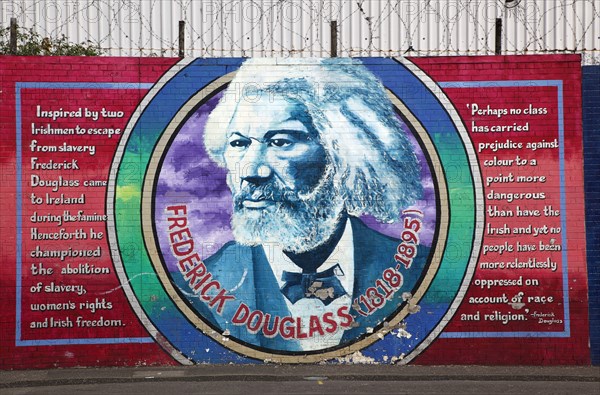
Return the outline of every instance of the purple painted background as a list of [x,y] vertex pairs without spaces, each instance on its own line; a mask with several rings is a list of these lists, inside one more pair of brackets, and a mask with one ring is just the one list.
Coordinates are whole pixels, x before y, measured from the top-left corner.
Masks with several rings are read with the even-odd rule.
[[[204,104],[186,121],[168,149],[162,165],[159,171],[158,185],[155,191],[155,223],[161,251],[169,271],[177,271],[176,260],[170,252],[165,208],[171,205],[187,204],[190,229],[195,243],[195,250],[204,260],[214,254],[227,242],[233,240],[230,224],[232,205],[231,194],[226,184],[226,170],[219,167],[211,160],[204,149],[203,140],[204,127],[209,114],[217,104],[222,94],[220,93]],[[430,171],[423,152],[406,126],[405,130],[413,145],[421,166],[421,177],[424,193],[423,198],[412,207],[422,211],[425,217],[420,235],[422,245],[431,246],[436,224],[436,206],[435,191]],[[402,228],[401,222],[390,224],[381,224],[373,218],[366,216],[361,218],[369,227],[389,236],[399,238]]]

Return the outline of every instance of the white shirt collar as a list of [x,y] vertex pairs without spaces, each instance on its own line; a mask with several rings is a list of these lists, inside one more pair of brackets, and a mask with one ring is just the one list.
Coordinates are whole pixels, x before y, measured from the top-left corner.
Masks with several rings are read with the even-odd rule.
[[[344,231],[341,238],[331,254],[317,270],[319,273],[339,264],[344,276],[338,276],[339,279],[347,293],[351,295],[353,290],[354,282],[354,250],[352,226],[350,220],[347,220]],[[265,248],[265,252],[267,259],[280,288],[285,284],[282,278],[283,271],[300,273],[303,271],[289,259],[278,245],[271,244],[269,248]]]

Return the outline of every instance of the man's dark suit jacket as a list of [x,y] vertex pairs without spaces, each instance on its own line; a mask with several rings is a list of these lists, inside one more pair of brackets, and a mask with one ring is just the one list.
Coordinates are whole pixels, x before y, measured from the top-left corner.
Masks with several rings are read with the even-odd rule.
[[[181,273],[172,273],[173,278],[190,304],[198,311],[200,315],[218,331],[229,330],[230,335],[247,344],[276,351],[302,351],[296,340],[284,339],[278,335],[273,338],[266,338],[260,331],[255,334],[249,333],[245,325],[233,325],[230,321],[242,301],[252,310],[260,310],[273,316],[290,316],[284,297],[280,291],[278,283],[271,269],[262,246],[250,247],[240,245],[234,242],[228,242],[217,253],[204,261],[208,270],[212,275],[229,294],[235,296],[236,300],[226,303],[222,315],[218,314],[191,292],[188,284],[184,282]],[[376,287],[376,280],[382,278],[385,268],[396,268],[397,262],[393,259],[400,241],[370,229],[357,218],[351,217],[354,245],[354,258],[355,270],[354,289],[350,295],[352,300],[363,295],[369,287]],[[403,304],[402,293],[414,291],[424,273],[424,266],[428,259],[429,248],[420,246],[410,269],[400,268],[404,283],[382,307],[366,317],[360,314],[351,306],[349,313],[353,316],[355,323],[353,327],[345,331],[339,346],[347,345],[366,334],[369,327],[374,329],[386,319],[390,319],[395,311]],[[366,311],[365,305],[360,305],[363,311]]]

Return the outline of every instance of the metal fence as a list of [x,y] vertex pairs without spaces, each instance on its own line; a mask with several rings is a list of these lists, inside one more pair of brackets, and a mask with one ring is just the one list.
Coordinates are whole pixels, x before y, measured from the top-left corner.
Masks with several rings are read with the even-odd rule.
[[[17,18],[19,26],[34,29],[43,36],[54,37],[65,35],[72,42],[92,41],[99,44],[109,56],[177,56],[179,52],[179,22],[183,21],[184,56],[215,57],[331,56],[332,38],[337,46],[337,56],[382,56],[489,55],[497,51],[496,34],[499,18],[503,24],[498,43],[503,54],[582,53],[586,64],[600,64],[600,0],[274,0],[0,0],[0,21],[3,27],[8,26],[11,17]],[[332,35],[332,21],[338,23]]]

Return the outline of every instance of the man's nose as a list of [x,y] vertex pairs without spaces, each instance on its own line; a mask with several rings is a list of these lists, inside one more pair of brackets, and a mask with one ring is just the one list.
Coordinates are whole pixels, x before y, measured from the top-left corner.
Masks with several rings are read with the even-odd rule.
[[241,179],[253,183],[259,183],[268,179],[272,176],[273,172],[271,165],[266,157],[265,146],[257,141],[253,141],[248,148],[243,157],[240,164],[241,170]]

